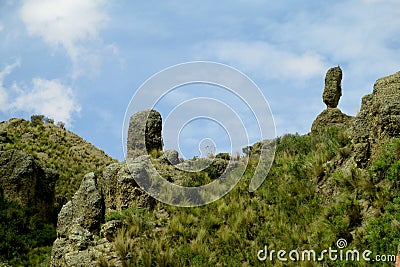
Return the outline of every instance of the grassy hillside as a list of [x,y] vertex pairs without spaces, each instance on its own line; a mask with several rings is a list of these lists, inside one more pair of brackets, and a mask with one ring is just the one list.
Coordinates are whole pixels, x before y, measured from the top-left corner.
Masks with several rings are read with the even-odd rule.
[[[259,144],[255,144],[249,157],[249,164],[244,176],[229,194],[217,201],[205,206],[194,208],[180,208],[158,203],[154,210],[133,208],[107,216],[106,220],[121,219],[128,225],[119,232],[114,242],[118,255],[123,258],[125,266],[333,266],[366,266],[371,264],[364,261],[333,261],[326,257],[320,261],[279,261],[276,256],[263,262],[257,258],[258,251],[267,248],[269,252],[282,250],[296,250],[300,252],[313,249],[318,254],[330,247],[337,250],[337,240],[345,239],[347,243],[346,249],[368,250],[373,251],[369,258],[374,259],[376,255],[396,255],[400,237],[400,138],[392,139],[364,169],[357,168],[352,159],[354,151],[352,142],[344,131],[331,128],[318,135],[286,135],[278,138],[275,160],[266,180],[256,192],[248,193],[248,186],[258,161]],[[82,177],[89,171],[100,171],[108,164],[115,161],[74,134],[51,123],[34,123],[19,119],[14,119],[0,124],[1,145],[6,149],[16,148],[31,154],[45,166],[55,169],[61,175],[56,190],[61,197],[69,198],[77,190]],[[0,198],[0,214],[4,236],[16,244],[1,242],[0,246],[22,246],[21,251],[29,253],[24,262],[34,264],[49,256],[51,241],[54,231],[51,227],[23,219],[22,213],[10,203]],[[179,177],[180,184],[193,186],[208,182],[215,177],[212,168],[205,172]],[[392,266],[393,262],[375,262],[373,266]],[[165,166],[163,175],[169,177],[169,170],[173,166]],[[107,266],[107,260],[100,260],[99,266]],[[33,233],[41,238],[32,238]]]
[[[128,226],[119,233],[115,241],[115,245],[120,256],[125,259],[125,266],[310,266],[365,266],[371,264],[364,261],[356,262],[332,261],[327,257],[321,261],[281,262],[275,258],[262,262],[257,259],[257,253],[267,245],[268,251],[283,249],[301,251],[313,249],[318,253],[330,247],[337,250],[336,243],[342,237],[348,242],[345,249],[372,250],[371,258],[380,255],[397,254],[397,248],[400,238],[400,189],[399,185],[400,167],[400,139],[394,139],[384,148],[376,161],[370,163],[368,169],[358,169],[350,161],[352,146],[350,139],[342,132],[334,129],[330,129],[319,136],[286,135],[279,138],[275,161],[267,178],[261,187],[254,193],[248,193],[248,185],[257,162],[257,154],[253,153],[250,157],[250,164],[243,179],[239,183],[228,195],[213,203],[202,207],[192,208],[181,208],[160,204],[157,210],[151,211],[133,208],[108,216],[106,220],[123,219]],[[376,264],[376,266],[392,266],[393,262]],[[104,260],[101,266],[108,266]]]
[[3,146],[3,150],[14,149],[18,149],[30,154],[40,162],[42,166],[51,168],[57,171],[60,177],[56,185],[56,195],[69,200],[77,190],[84,175],[89,172],[94,172],[101,173],[106,166],[116,161],[102,151],[72,132],[51,123],[45,123],[40,120],[32,122],[21,119],[11,119],[11,120],[0,123],[0,132],[3,132],[3,140],[0,144]]
[[[55,216],[63,205],[78,189],[82,179],[85,174],[93,171],[99,173],[108,165],[116,161],[94,146],[75,134],[65,129],[62,125],[58,126],[54,125],[51,120],[45,123],[39,115],[32,122],[21,119],[13,119],[0,123],[0,146],[2,150],[17,149],[29,154],[39,161],[41,166],[51,168],[59,174],[59,179],[56,184],[56,201],[55,214],[50,216]],[[52,245],[56,237],[55,225],[45,223],[38,218],[37,211],[22,207],[17,203],[5,199],[0,188],[0,266],[2,266],[2,261],[6,261],[13,266],[45,266],[49,259]]]

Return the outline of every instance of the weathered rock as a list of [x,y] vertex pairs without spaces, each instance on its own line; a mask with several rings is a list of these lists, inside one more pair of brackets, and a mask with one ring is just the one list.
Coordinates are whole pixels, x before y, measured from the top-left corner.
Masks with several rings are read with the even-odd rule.
[[349,128],[352,122],[353,117],[347,115],[341,112],[341,110],[337,108],[339,100],[342,94],[341,82],[342,78],[342,69],[338,66],[329,69],[325,77],[325,86],[323,94],[323,102],[328,106],[323,112],[319,114],[313,123],[311,131],[312,133],[317,134],[321,132],[330,127],[345,128],[345,129]]
[[[58,237],[53,245],[50,266],[98,266],[101,259],[104,259],[109,264],[113,264],[116,266],[122,266],[122,261],[118,256],[114,247],[113,241],[119,229],[123,226],[121,221],[109,221],[102,226],[100,233],[104,238],[99,239],[99,228],[105,214],[108,214],[113,211],[120,211],[129,207],[151,207],[155,205],[155,200],[146,194],[137,184],[134,178],[137,177],[147,176],[147,170],[150,168],[142,161],[145,156],[141,156],[131,162],[129,170],[126,163],[120,163],[112,164],[106,168],[97,186],[96,179],[93,173],[87,174],[84,178],[79,189],[68,203],[64,205],[59,214],[57,229]],[[100,195],[100,185],[104,196]]]
[[114,241],[114,239],[117,234],[118,230],[119,230],[123,227],[123,223],[121,221],[117,220],[111,220],[113,221],[109,221],[104,224],[103,225],[101,229],[101,235],[103,236],[110,242]]
[[59,238],[54,242],[52,252],[50,263],[50,266],[59,267],[75,267],[79,266],[84,267],[96,267],[100,265],[100,259],[103,258],[112,266],[123,266],[121,261],[115,251],[114,244],[106,239],[105,238],[99,239],[95,238],[90,232],[78,225],[72,225],[67,238]]
[[162,120],[161,116],[159,112],[155,110],[146,110],[135,113],[130,119],[130,123],[128,131],[127,148],[127,158],[135,158],[142,155],[146,155],[154,150],[161,151],[163,146],[161,133],[162,129]]
[[10,201],[15,201],[23,207],[35,209],[39,212],[40,217],[45,221],[49,222],[53,222],[54,200],[54,194],[55,184],[58,178],[57,173],[50,169],[44,168],[41,167],[32,156],[21,151],[13,150],[6,151],[0,151],[0,187],[5,198]]
[[336,108],[327,108],[321,113],[320,113],[314,121],[312,125],[312,133],[317,133],[329,127],[348,128],[350,125],[353,119],[353,117],[345,114],[340,111],[340,109]]
[[179,154],[176,150],[166,150],[164,151],[163,151],[160,157],[160,161],[167,164],[175,165],[180,163]]
[[361,108],[355,119],[352,132],[353,142],[357,148],[356,160],[359,165],[363,165],[367,164],[366,159],[375,154],[380,150],[382,145],[390,138],[396,137],[400,136],[400,71],[392,75],[378,79],[374,85],[373,93],[363,97]]
[[63,206],[58,216],[57,233],[59,237],[65,237],[73,224],[77,224],[90,231],[95,233],[98,232],[103,216],[103,204],[102,197],[97,187],[96,177],[95,177],[94,173],[88,173],[84,178],[79,189],[68,203]]
[[95,239],[94,235],[99,233],[100,224],[103,220],[104,214],[104,204],[103,199],[98,188],[96,177],[93,173],[88,173],[83,179],[79,189],[75,194],[72,199],[63,206],[58,216],[57,231],[58,237],[53,245],[50,266],[98,266],[98,260],[100,253],[97,248],[99,244]]
[[325,104],[326,104],[328,108],[335,108],[338,106],[339,100],[342,95],[341,80],[342,82],[342,71],[340,67],[338,67],[340,66],[329,69],[328,71],[325,78],[325,86],[323,94],[323,100]]
[[152,198],[137,185],[135,178],[141,177],[148,178],[149,167],[145,163],[141,161],[141,157],[129,161],[129,169],[126,162],[109,165],[103,173],[103,177],[98,179],[104,195],[105,213],[107,215],[115,211],[120,211],[132,206],[143,207],[153,207],[155,203],[153,198]]

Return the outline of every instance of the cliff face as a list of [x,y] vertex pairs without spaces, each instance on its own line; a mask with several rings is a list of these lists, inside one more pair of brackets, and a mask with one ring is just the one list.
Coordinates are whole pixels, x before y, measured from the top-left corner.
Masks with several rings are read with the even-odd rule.
[[391,138],[400,136],[400,71],[394,74],[377,80],[374,85],[373,92],[363,97],[360,111],[357,115],[352,126],[352,130],[353,142],[356,144],[355,149],[357,156],[357,163],[361,166],[365,165],[369,160],[374,158],[377,153],[386,142]]

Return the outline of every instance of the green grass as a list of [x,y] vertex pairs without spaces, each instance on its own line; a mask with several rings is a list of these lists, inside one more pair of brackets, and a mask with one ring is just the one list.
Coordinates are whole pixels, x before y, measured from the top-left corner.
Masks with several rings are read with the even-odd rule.
[[13,125],[7,125],[7,122],[0,124],[0,130],[6,130],[8,141],[4,143],[3,150],[16,149],[32,155],[42,166],[56,170],[60,177],[56,184],[56,194],[58,198],[65,199],[70,199],[77,190],[84,175],[89,172],[95,172],[100,175],[107,165],[117,161],[107,155],[101,150],[96,148],[92,145],[73,133],[50,123],[39,123],[36,121],[33,123],[25,120],[21,120]]
[[[312,249],[318,253],[330,247],[335,248],[338,238],[346,238],[349,249],[370,250],[376,255],[397,254],[397,246],[400,242],[400,138],[391,140],[365,169],[358,168],[351,161],[353,145],[350,138],[342,130],[330,128],[318,135],[285,135],[277,139],[276,156],[272,167],[262,186],[252,194],[247,190],[258,161],[262,143],[258,143],[248,150],[249,164],[243,177],[232,191],[222,198],[206,206],[191,208],[180,208],[159,203],[154,210],[132,208],[108,215],[105,220],[122,220],[126,226],[118,232],[114,242],[117,253],[125,266],[319,266],[367,266],[366,262],[346,262],[325,260],[320,262],[282,262],[277,260],[261,262],[257,259],[257,252],[267,246],[268,251],[281,249],[302,251]],[[21,134],[10,132],[9,137],[12,141],[5,145],[7,149],[16,148],[32,154],[50,167],[60,170],[63,176],[57,187],[61,195],[68,197],[77,190],[81,178],[87,169],[94,168],[100,171],[108,163],[108,159],[84,149],[77,140],[74,146],[69,145],[74,136],[62,129],[57,130],[55,138],[53,134],[55,125],[30,125],[28,121],[19,125],[29,133],[39,136],[35,142],[24,141]],[[160,166],[158,170],[171,181],[178,180],[181,185],[194,186],[208,183],[220,175],[223,165],[213,165],[201,172],[185,176],[173,170],[174,166]],[[46,253],[49,249],[44,242],[41,250],[33,250],[34,244],[26,246],[23,251],[35,253],[25,261],[37,265],[46,262]],[[1,216],[13,216],[28,228],[30,224],[21,217],[17,208],[12,207]],[[394,263],[374,263],[374,266],[392,266]],[[1,229],[11,229],[15,232],[20,230],[4,224]],[[99,266],[107,266],[105,259],[99,259]],[[3,239],[13,241],[10,234]],[[160,216],[161,211],[169,216]],[[51,229],[46,233],[51,234]]]
[[[257,147],[251,151],[250,163],[244,176],[233,190],[223,198],[206,206],[191,208],[181,208],[159,204],[159,208],[166,210],[169,215],[169,220],[159,221],[157,217],[157,210],[125,211],[136,217],[119,236],[119,240],[124,240],[125,244],[129,244],[129,240],[134,240],[136,245],[132,248],[123,247],[121,251],[129,256],[125,266],[266,266],[319,266],[324,263],[330,266],[366,266],[366,262],[345,262],[325,260],[321,262],[281,262],[276,259],[272,262],[260,262],[257,258],[257,252],[267,246],[268,250],[296,249],[300,252],[307,249],[313,249],[318,253],[330,247],[336,248],[336,241],[340,238],[346,238],[349,248],[356,248],[361,251],[369,249],[375,254],[396,254],[400,236],[400,202],[397,191],[399,138],[395,140],[385,148],[377,161],[372,163],[369,170],[362,170],[353,166],[345,168],[347,160],[350,158],[352,146],[349,138],[338,130],[330,129],[319,136],[286,135],[278,139],[276,157],[272,168],[262,186],[254,193],[248,193],[248,186],[257,163]],[[370,201],[370,206],[378,212],[374,217],[363,211],[362,201]],[[385,183],[389,183],[390,190],[385,189]],[[126,221],[126,214],[118,218]],[[393,264],[381,263],[381,267]],[[189,176],[189,182],[194,178]]]

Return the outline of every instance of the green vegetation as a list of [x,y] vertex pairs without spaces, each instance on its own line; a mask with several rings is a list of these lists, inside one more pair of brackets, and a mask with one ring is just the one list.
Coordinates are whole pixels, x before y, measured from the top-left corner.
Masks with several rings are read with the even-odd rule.
[[[40,115],[33,115],[30,122],[22,119],[12,119],[7,122],[0,123],[0,131],[3,137],[0,141],[0,146],[4,150],[14,149],[23,151],[31,155],[38,160],[41,166],[51,168],[59,174],[59,179],[56,184],[56,210],[61,208],[72,196],[78,189],[83,176],[87,173],[93,171],[101,173],[105,167],[115,161],[103,152],[70,131],[65,130],[63,122],[56,127],[53,120]],[[21,207],[16,203],[8,201],[0,193],[0,263],[5,260],[13,266],[46,266],[49,259],[52,245],[56,237],[55,225],[47,224],[41,221],[36,210]]]
[[31,122],[20,119],[13,119],[8,122],[4,122],[0,124],[0,130],[6,131],[8,142],[4,143],[3,150],[15,149],[23,151],[31,155],[39,161],[42,166],[56,170],[60,177],[56,185],[56,194],[59,199],[64,199],[60,202],[65,202],[67,198],[70,199],[77,190],[84,175],[89,172],[94,172],[99,175],[106,166],[116,161],[107,155],[101,150],[96,148],[91,144],[85,141],[80,137],[62,127],[54,126],[54,121],[41,115],[34,115]]
[[[271,262],[260,262],[257,258],[258,251],[266,246],[269,251],[282,249],[303,251],[311,248],[318,253],[331,247],[335,250],[337,239],[344,238],[348,242],[346,249],[373,250],[372,258],[376,255],[396,254],[400,236],[400,199],[398,187],[400,150],[400,139],[395,139],[382,151],[382,155],[366,170],[359,169],[349,162],[352,145],[349,138],[342,132],[333,128],[318,136],[304,135],[286,135],[278,139],[276,158],[268,177],[260,188],[254,193],[248,193],[248,185],[256,166],[258,157],[257,149],[261,144],[255,144],[251,150],[248,167],[244,177],[232,191],[220,200],[206,206],[193,208],[180,208],[161,204],[153,211],[132,209],[112,215],[107,219],[121,219],[127,226],[118,235],[114,243],[119,254],[124,260],[125,266],[255,266],[268,264],[272,266],[319,266],[324,263],[330,266],[367,266],[365,261],[355,262],[331,261],[326,257],[322,262],[303,261],[297,262],[280,262],[276,258]],[[158,216],[161,209],[168,213],[168,219]],[[193,177],[188,175],[186,183],[192,185]],[[208,174],[199,175],[206,183]],[[376,266],[390,266],[394,263],[382,263]]]
[[[322,261],[280,262],[275,256],[272,261],[260,262],[257,258],[258,251],[267,247],[268,251],[284,249],[301,251],[313,249],[318,253],[330,247],[336,249],[337,240],[343,238],[348,242],[345,249],[370,250],[374,253],[370,256],[397,254],[397,247],[400,242],[400,138],[392,139],[365,169],[358,168],[352,160],[353,146],[345,131],[332,127],[317,135],[288,134],[278,138],[274,163],[265,181],[257,191],[249,193],[248,186],[258,162],[261,142],[244,149],[249,163],[244,176],[230,193],[217,201],[205,206],[193,208],[180,208],[158,203],[154,210],[132,208],[108,215],[105,220],[121,220],[125,226],[118,233],[114,242],[115,250],[125,266],[276,266],[365,266],[370,263],[362,262],[330,261],[327,257]],[[61,176],[55,190],[59,197],[70,198],[77,189],[84,174],[90,171],[101,172],[105,166],[115,161],[64,128],[35,117],[32,122],[22,120],[14,121],[13,126],[0,124],[0,131],[7,128],[7,141],[2,144],[4,149],[19,149],[34,156],[46,167],[54,168]],[[55,234],[54,226],[42,223],[35,215],[35,211],[21,209],[17,204],[9,202],[0,195],[0,261],[8,259],[10,264],[19,265],[46,266]],[[217,155],[211,165],[201,172],[185,175],[174,170],[174,166],[161,163],[157,160],[161,151],[152,151],[151,155],[158,171],[168,180],[186,186],[195,186],[208,183],[219,176],[225,169],[230,156],[226,154]],[[100,257],[99,266],[108,266],[107,260]],[[390,266],[394,264],[381,262],[373,266]]]
[[8,201],[4,198],[2,193],[0,191],[0,261],[9,260],[9,263],[14,265],[35,266],[46,263],[49,259],[52,244],[56,236],[55,226],[51,224],[47,224],[41,221],[37,215],[37,211],[31,209],[23,208],[16,203]]

